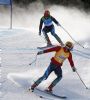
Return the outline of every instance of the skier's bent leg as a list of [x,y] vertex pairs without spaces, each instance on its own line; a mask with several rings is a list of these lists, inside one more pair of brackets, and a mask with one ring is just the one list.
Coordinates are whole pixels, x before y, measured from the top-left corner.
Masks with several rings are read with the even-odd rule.
[[33,82],[35,83],[31,86],[31,88],[33,91],[35,87],[36,88],[42,81],[46,79],[45,76],[40,77],[37,81]]
[[48,88],[51,92],[53,88],[62,78],[62,70],[60,66],[57,66],[54,71],[57,76],[57,77],[51,84]]
[[38,86],[42,81],[47,79],[49,75],[52,71],[52,63],[50,63],[49,67],[48,67],[43,76],[38,79],[31,87],[32,90],[34,90],[34,88]]
[[51,92],[54,86],[60,81],[62,77],[57,77],[51,84],[48,88],[48,92],[49,90]]
[[39,78],[39,79],[35,82],[38,86],[42,81],[47,79],[46,76],[43,76]]
[[58,36],[56,33],[51,34],[54,36],[59,43],[63,46],[64,45],[62,41]]
[[47,45],[52,45],[50,40],[47,34],[48,33],[43,32],[44,35],[47,42]]
[[52,83],[51,85],[54,87],[62,78],[63,77],[57,77]]

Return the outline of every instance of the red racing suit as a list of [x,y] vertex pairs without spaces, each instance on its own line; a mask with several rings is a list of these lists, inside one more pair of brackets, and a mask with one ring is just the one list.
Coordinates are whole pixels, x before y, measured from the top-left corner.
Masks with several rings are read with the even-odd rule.
[[72,55],[70,51],[66,51],[66,48],[64,47],[58,46],[56,46],[45,50],[43,50],[43,53],[46,53],[55,51],[56,52],[54,57],[51,58],[51,62],[54,64],[59,65],[63,66],[62,65],[64,61],[64,60],[68,59],[69,63],[70,63],[71,67],[74,67],[74,63],[72,59]]

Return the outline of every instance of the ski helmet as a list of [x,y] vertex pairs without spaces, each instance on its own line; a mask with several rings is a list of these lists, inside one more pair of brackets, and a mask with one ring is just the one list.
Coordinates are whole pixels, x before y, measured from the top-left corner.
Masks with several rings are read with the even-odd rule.
[[50,11],[49,10],[45,10],[44,15],[44,17],[46,17],[50,16]]
[[72,50],[74,46],[72,42],[68,41],[65,43],[65,46],[70,50]]

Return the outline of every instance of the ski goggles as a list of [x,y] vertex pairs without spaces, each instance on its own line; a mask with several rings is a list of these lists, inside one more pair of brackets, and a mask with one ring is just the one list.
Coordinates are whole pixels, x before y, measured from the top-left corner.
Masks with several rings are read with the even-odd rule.
[[67,49],[71,51],[73,50],[73,47],[69,48],[71,47],[66,46]]

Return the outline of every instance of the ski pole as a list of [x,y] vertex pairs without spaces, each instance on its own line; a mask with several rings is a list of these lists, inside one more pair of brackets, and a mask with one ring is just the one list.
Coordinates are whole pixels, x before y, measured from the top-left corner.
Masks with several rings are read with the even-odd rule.
[[90,53],[88,53],[81,51],[77,49],[72,49],[80,53],[90,56]]
[[70,34],[64,27],[60,26],[71,38],[74,42],[75,42],[80,46],[84,48],[84,46],[83,46],[73,38]]
[[83,81],[80,76],[78,72],[77,73],[77,69],[76,72],[79,78],[87,90],[88,88]]
[[31,65],[36,62],[37,58],[37,53],[35,59],[28,65]]

